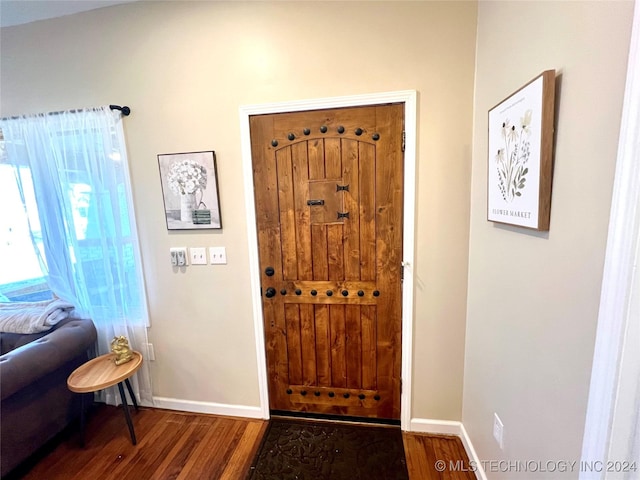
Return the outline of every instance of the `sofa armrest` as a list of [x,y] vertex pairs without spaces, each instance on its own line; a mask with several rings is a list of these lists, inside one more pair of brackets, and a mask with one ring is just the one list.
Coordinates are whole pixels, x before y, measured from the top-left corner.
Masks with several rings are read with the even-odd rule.
[[68,322],[39,339],[15,349],[0,357],[0,400],[7,398],[33,382],[45,376],[71,360],[87,351],[94,343],[97,337],[95,326],[91,320],[83,319],[75,319]]

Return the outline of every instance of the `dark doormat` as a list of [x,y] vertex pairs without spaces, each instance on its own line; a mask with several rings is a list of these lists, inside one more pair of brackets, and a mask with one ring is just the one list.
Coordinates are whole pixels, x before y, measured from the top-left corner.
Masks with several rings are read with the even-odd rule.
[[251,465],[247,480],[318,480],[322,479],[333,480],[408,480],[408,475],[401,430],[397,427],[386,427],[337,423],[318,422],[296,419],[272,418],[270,422],[258,452]]

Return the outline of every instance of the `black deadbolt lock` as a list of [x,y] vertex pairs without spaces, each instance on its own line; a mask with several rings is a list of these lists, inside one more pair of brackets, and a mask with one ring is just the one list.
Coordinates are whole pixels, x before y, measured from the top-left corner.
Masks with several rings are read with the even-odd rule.
[[265,268],[265,275],[271,277],[269,276],[273,276],[275,272],[274,268],[270,266],[269,266]]

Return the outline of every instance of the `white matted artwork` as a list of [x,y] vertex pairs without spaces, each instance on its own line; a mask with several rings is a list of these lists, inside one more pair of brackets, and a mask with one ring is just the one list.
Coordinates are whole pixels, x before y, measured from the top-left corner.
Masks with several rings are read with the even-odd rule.
[[547,70],[490,110],[488,117],[488,220],[543,231],[549,230],[553,160],[553,141],[555,85],[555,70]]
[[215,151],[210,151],[169,154],[159,154],[158,158],[167,227],[170,230],[199,229],[222,229],[219,200]]

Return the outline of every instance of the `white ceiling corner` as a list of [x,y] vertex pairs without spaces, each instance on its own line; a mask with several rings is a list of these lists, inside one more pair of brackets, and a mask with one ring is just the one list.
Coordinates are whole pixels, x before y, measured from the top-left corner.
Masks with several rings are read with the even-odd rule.
[[0,0],[0,27],[5,27],[19,25],[47,19],[59,17],[96,9],[126,3],[138,0]]

